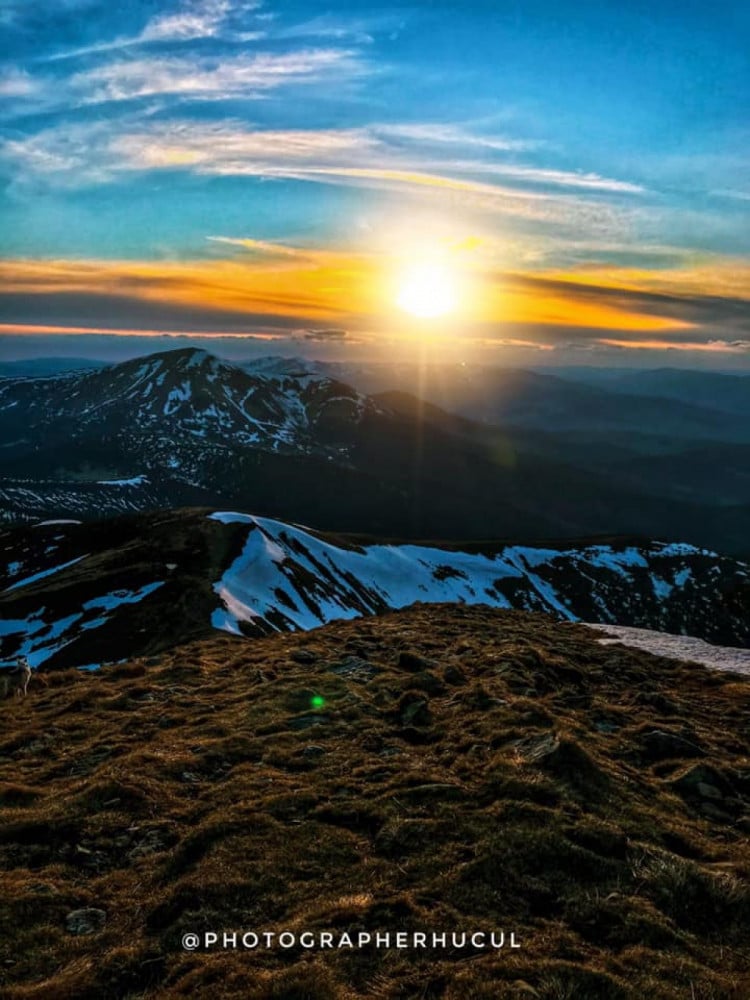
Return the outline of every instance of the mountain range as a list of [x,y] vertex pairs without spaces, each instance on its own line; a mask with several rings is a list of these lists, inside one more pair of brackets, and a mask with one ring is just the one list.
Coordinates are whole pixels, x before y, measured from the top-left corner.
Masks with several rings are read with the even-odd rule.
[[[484,397],[475,383],[458,384],[444,400],[457,408],[461,392],[474,399],[473,417],[451,412],[401,389],[368,394],[316,365],[289,359],[254,362],[246,369],[192,349],[181,349],[97,369],[48,376],[0,378],[0,514],[7,523],[66,517],[85,519],[136,511],[195,505],[236,507],[263,515],[311,524],[320,529],[417,540],[495,538],[518,542],[608,534],[632,534],[711,547],[732,554],[746,554],[750,520],[749,428],[738,417],[676,401],[629,397],[535,373],[486,374]],[[497,401],[492,413],[486,410],[484,398]]]

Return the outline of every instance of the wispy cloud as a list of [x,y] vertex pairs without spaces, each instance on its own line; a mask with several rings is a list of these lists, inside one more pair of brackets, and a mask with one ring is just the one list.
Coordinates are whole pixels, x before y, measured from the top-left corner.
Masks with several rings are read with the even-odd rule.
[[[567,171],[516,164],[485,163],[481,164],[472,163],[472,169],[486,173],[535,184],[576,188],[609,193],[638,194],[645,193],[646,189],[642,184],[605,177],[593,172],[575,171]],[[461,167],[461,161],[457,161],[456,166]]]
[[449,123],[427,123],[384,124],[373,127],[379,134],[396,139],[402,139],[410,142],[457,145],[466,148],[478,148],[499,151],[526,151],[539,148],[543,144],[537,140],[520,139],[501,136],[490,136],[474,133],[464,127]]
[[[296,167],[289,166],[268,168],[267,176],[282,176],[296,179],[343,183],[387,189],[409,189],[446,195],[460,195],[466,199],[462,207],[467,207],[469,203],[505,214],[543,221],[556,222],[570,221],[574,218],[591,229],[610,229],[616,224],[616,212],[608,205],[565,195],[560,192],[545,192],[522,187],[515,187],[464,177],[414,168],[391,166],[357,167],[317,166]],[[468,172],[473,168],[463,162],[460,167]],[[234,172],[218,168],[217,173]],[[238,170],[240,174],[254,171]]]
[[26,71],[17,67],[10,67],[4,70],[0,70],[0,96],[6,98],[15,98],[31,96],[39,90],[40,84]]
[[297,261],[313,259],[317,255],[308,249],[289,246],[273,242],[249,238],[236,238],[221,236],[209,236],[205,238],[210,242],[239,248],[269,259],[289,259]]
[[261,176],[271,175],[274,168],[283,169],[287,163],[296,166],[371,156],[379,149],[378,141],[365,129],[266,130],[248,130],[238,125],[224,124],[196,126],[192,123],[176,123],[169,126],[112,137],[109,150],[128,169],[144,169],[184,165],[203,173],[256,173]]
[[192,40],[198,38],[215,37],[231,8],[230,0],[192,0],[174,13],[158,15],[152,18],[147,24],[139,37],[140,41],[165,40]]
[[[36,176],[61,185],[91,184],[130,171],[182,170],[197,174],[292,180],[406,193],[445,204],[445,198],[461,198],[461,213],[472,210],[493,212],[541,222],[581,226],[583,231],[611,236],[625,226],[622,207],[607,202],[608,195],[631,196],[642,192],[638,186],[596,175],[537,168],[531,165],[490,163],[484,158],[455,160],[450,149],[424,148],[415,140],[392,142],[390,129],[377,124],[344,129],[254,129],[238,121],[145,121],[134,116],[130,120],[63,126],[8,143],[3,157],[17,165],[17,176],[31,180]],[[296,74],[324,72],[324,67],[341,66],[342,54],[334,52],[300,53],[288,58],[254,59],[241,73],[245,85],[258,78],[264,85],[296,78]],[[145,68],[131,62],[127,93],[139,92]],[[237,66],[225,63],[210,85],[226,88]],[[149,92],[170,85],[167,81],[149,77]],[[195,74],[182,84],[187,87],[205,86],[205,81]],[[407,125],[405,131],[416,137],[415,126]],[[504,155],[495,149],[488,156]]]
[[135,34],[121,36],[89,45],[63,49],[45,57],[42,61],[53,62],[77,59],[81,57],[128,49],[153,43],[184,43],[198,40],[224,37],[247,41],[261,39],[266,33],[258,28],[254,31],[240,30],[231,26],[236,20],[253,14],[262,6],[258,0],[188,0],[170,13],[156,15],[150,18],[141,30]]
[[291,39],[326,38],[340,41],[349,40],[357,44],[371,44],[376,34],[386,33],[392,37],[404,27],[404,16],[399,14],[375,14],[368,16],[341,16],[327,13],[313,17],[308,20],[287,26],[279,26],[272,31],[273,36],[280,39]]
[[170,12],[152,16],[139,32],[84,46],[64,49],[44,57],[43,61],[56,62],[157,43],[185,43],[203,39],[221,39],[231,42],[249,42],[267,39],[274,42],[321,41],[348,43],[358,46],[370,45],[377,35],[386,33],[392,37],[404,27],[403,15],[339,16],[326,13],[297,23],[281,24],[276,12],[264,10],[262,0],[189,0]]
[[166,95],[176,95],[209,98],[258,95],[292,82],[310,82],[328,78],[350,76],[363,70],[354,51],[334,49],[310,49],[286,53],[262,53],[235,56],[218,60],[212,57],[153,57],[117,61],[75,74],[70,78],[70,89],[84,103],[97,103]]

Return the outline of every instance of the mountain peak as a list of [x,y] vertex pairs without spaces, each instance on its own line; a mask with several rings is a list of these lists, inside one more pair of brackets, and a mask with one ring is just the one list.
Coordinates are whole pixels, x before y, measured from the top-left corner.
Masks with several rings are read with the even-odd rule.
[[201,348],[186,347],[157,352],[112,365],[111,369],[139,367],[145,364],[158,364],[169,369],[177,369],[181,370],[210,368],[216,370],[219,366],[229,368],[236,368],[232,364]]

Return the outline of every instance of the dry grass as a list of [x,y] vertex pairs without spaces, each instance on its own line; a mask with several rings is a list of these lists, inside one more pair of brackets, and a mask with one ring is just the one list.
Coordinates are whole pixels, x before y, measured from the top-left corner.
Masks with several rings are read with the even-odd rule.
[[[9,1000],[202,997],[283,1000],[542,998],[546,1000],[718,1000],[750,997],[749,682],[594,642],[586,629],[533,615],[476,608],[418,607],[379,618],[331,625],[311,633],[245,641],[222,636],[184,646],[151,661],[137,660],[90,675],[66,670],[31,686],[28,699],[0,704],[0,993]],[[284,930],[515,930],[523,948],[513,951],[462,950],[182,952],[179,939],[187,931]],[[105,925],[89,935],[70,934],[66,915],[85,906],[106,911]]]

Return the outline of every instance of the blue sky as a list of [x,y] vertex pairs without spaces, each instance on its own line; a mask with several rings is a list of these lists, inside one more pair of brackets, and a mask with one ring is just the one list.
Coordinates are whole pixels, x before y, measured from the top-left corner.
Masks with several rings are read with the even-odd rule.
[[[96,0],[0,0],[0,18],[5,42],[0,70],[0,330],[13,338],[84,329],[222,332],[229,329],[286,338],[292,316],[302,330],[328,320],[352,330],[358,343],[383,346],[406,335],[384,300],[380,309],[371,288],[385,289],[381,276],[440,246],[471,279],[484,306],[467,308],[426,334],[444,345],[454,339],[567,356],[683,352],[683,360],[714,352],[723,366],[747,364],[750,324],[747,318],[750,186],[747,108],[750,104],[750,9],[743,3],[482,2],[478,3],[285,3],[278,0],[143,0],[115,6]],[[313,297],[311,269],[325,276]],[[295,284],[309,291],[294,302]]]

